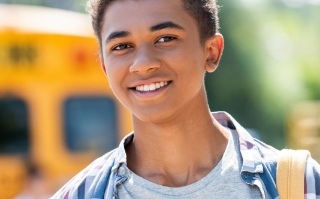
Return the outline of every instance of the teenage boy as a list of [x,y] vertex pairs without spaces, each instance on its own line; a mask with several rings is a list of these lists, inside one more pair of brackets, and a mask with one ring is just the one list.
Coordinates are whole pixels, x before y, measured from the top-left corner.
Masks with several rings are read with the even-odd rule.
[[[75,177],[58,192],[52,198],[164,198],[270,198],[278,198],[278,192],[275,183],[276,166],[278,151],[251,137],[231,116],[224,112],[210,113],[207,101],[204,83],[205,72],[214,72],[218,66],[224,46],[222,35],[218,33],[217,6],[215,0],[88,0],[88,7],[93,23],[93,27],[100,44],[101,62],[109,80],[110,86],[118,100],[132,113],[134,131],[122,140],[118,148],[108,153],[95,161]],[[320,166],[309,157],[306,168],[305,197],[320,199]]]

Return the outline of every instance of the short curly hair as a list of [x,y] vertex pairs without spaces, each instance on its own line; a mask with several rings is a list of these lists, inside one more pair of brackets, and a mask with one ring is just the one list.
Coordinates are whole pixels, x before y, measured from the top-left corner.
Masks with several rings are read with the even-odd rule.
[[[216,0],[182,0],[184,7],[189,14],[195,19],[197,23],[200,36],[200,42],[203,43],[207,39],[212,36],[219,31],[218,4],[217,6]],[[87,5],[87,10],[91,17],[93,29],[95,34],[99,41],[100,46],[101,44],[101,31],[103,22],[104,12],[109,5],[116,0],[88,0]]]

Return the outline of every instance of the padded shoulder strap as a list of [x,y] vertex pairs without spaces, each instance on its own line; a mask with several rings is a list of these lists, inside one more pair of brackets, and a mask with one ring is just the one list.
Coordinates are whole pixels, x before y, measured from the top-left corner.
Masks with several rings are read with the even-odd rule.
[[280,199],[304,199],[304,178],[306,163],[307,159],[310,155],[309,151],[305,150],[296,150],[282,149],[278,160],[277,171],[277,182],[276,180],[277,188],[279,193]]

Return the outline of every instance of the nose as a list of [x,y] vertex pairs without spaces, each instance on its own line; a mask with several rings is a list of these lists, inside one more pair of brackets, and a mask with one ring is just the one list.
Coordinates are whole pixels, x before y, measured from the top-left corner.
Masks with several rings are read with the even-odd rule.
[[156,70],[161,67],[161,61],[157,55],[157,53],[151,48],[145,46],[136,50],[136,52],[133,63],[131,65],[129,71],[135,73],[146,74]]

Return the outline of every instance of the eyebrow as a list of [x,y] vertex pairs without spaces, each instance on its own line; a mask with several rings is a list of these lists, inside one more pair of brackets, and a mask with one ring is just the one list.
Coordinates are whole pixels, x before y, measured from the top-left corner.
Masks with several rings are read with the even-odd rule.
[[168,21],[166,22],[165,22],[155,25],[151,27],[150,26],[150,31],[153,32],[158,31],[160,30],[169,28],[170,29],[176,29],[183,30],[185,29],[181,26],[173,22],[169,21]]
[[[153,32],[158,31],[164,29],[173,29],[186,30],[183,27],[173,22],[169,21],[161,23],[160,23],[149,28],[150,32]],[[105,43],[109,43],[111,41],[115,39],[127,37],[131,35],[131,33],[127,31],[116,31],[114,32],[113,32],[106,38]]]
[[128,36],[132,33],[130,33],[127,31],[115,31],[117,32],[113,32],[106,38],[105,43],[108,43],[112,40],[119,38],[123,38]]

